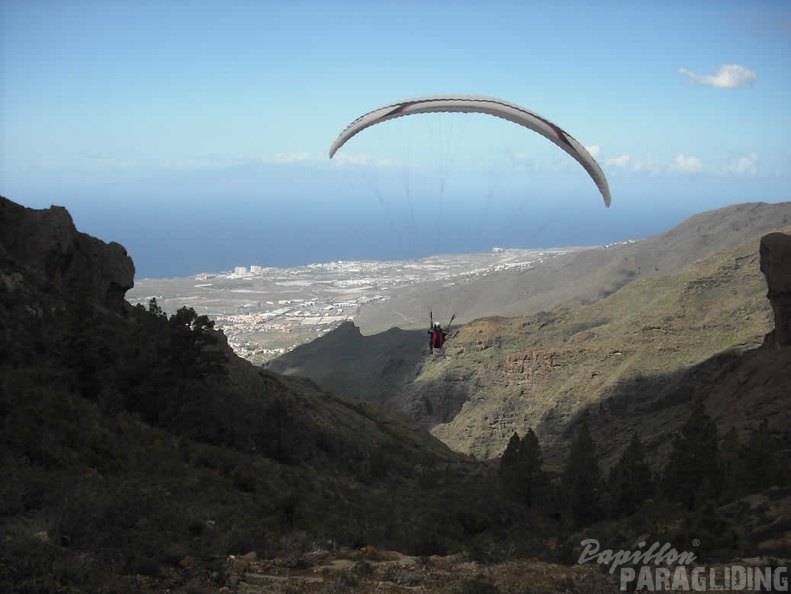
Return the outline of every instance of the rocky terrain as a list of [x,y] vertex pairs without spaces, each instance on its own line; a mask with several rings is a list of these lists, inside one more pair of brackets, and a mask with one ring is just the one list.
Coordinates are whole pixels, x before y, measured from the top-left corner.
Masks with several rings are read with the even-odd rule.
[[[677,274],[638,279],[590,304],[525,317],[476,319],[453,332],[447,349],[433,357],[402,357],[399,352],[426,342],[424,331],[365,336],[350,324],[316,342],[310,355],[353,379],[348,392],[370,390],[369,399],[353,398],[340,387],[333,393],[306,377],[310,363],[286,376],[237,358],[209,319],[185,307],[168,316],[155,304],[132,306],[124,300],[135,269],[122,247],[78,233],[64,209],[31,210],[0,198],[0,428],[0,592],[457,592],[611,592],[618,578],[593,562],[579,563],[582,540],[592,537],[615,550],[646,540],[668,541],[682,551],[695,541],[700,563],[712,567],[730,563],[771,567],[788,561],[791,496],[787,466],[791,351],[787,345],[788,227],[763,238],[747,237],[690,264]],[[473,459],[497,456],[510,436],[534,428],[543,449],[533,502],[510,477],[522,467]],[[640,437],[649,471],[637,464],[652,492],[623,507],[632,487],[610,469],[623,467],[632,434]],[[689,465],[720,483],[719,493],[677,471]],[[697,447],[709,447],[707,457],[683,458]],[[676,496],[681,489],[693,489],[692,505]]]
[[762,238],[760,246],[760,269],[765,275],[768,287],[767,297],[771,305],[774,319],[774,329],[765,337],[765,344],[769,346],[786,347],[791,345],[791,272],[788,267],[791,260],[791,244],[787,234],[778,232],[769,234]]
[[[602,434],[612,435],[611,415],[625,416],[618,434],[628,436],[631,429],[643,430],[637,411],[674,410],[677,423],[695,394],[720,394],[721,388],[716,382],[742,382],[749,396],[741,397],[732,413],[721,415],[721,429],[728,431],[730,421],[746,432],[751,426],[745,411],[760,405],[758,396],[776,384],[775,391],[764,396],[774,404],[772,426],[779,431],[789,420],[783,411],[782,390],[788,388],[784,373],[784,355],[758,349],[773,321],[782,329],[787,309],[782,299],[788,292],[783,280],[788,261],[774,233],[761,242],[767,219],[762,215],[751,237],[748,230],[754,217],[741,218],[749,209],[731,208],[738,224],[716,211],[709,219],[702,215],[651,241],[656,245],[691,246],[713,242],[696,237],[697,230],[737,228],[737,233],[727,240],[724,232],[716,234],[716,246],[729,246],[694,260],[679,272],[638,276],[618,291],[591,304],[572,308],[562,306],[527,317],[487,317],[469,323],[454,330],[443,353],[428,357],[424,331],[390,331],[366,337],[349,324],[269,363],[269,370],[309,377],[329,390],[383,402],[409,414],[454,449],[486,459],[500,455],[514,430],[521,433],[531,426],[551,451],[554,443],[566,443],[578,420],[592,416],[603,423]],[[764,378],[767,388],[751,384],[752,371],[736,369],[726,376],[724,371],[743,362],[748,368],[765,364],[775,379]],[[658,432],[664,445],[652,441],[651,456],[661,461],[673,431],[666,422],[659,431],[646,429],[646,437]],[[605,440],[606,458],[611,460],[620,452],[621,440]],[[688,260],[667,254],[654,256],[665,262]],[[574,258],[591,257],[584,251]],[[761,268],[772,271],[765,278]],[[616,264],[624,256],[615,253]],[[771,303],[767,303],[767,282]]]
[[365,337],[353,322],[344,322],[335,330],[265,364],[266,369],[285,375],[308,377],[329,391],[392,405],[396,396],[415,376],[416,370],[422,366],[427,356],[428,335],[425,329],[415,330],[392,329]]
[[617,587],[617,579],[601,572],[593,565],[568,566],[524,560],[513,560],[494,564],[478,563],[465,554],[423,557],[410,556],[394,551],[384,551],[368,546],[357,550],[333,551],[319,550],[309,553],[298,559],[259,560],[255,555],[230,560],[231,574],[238,582],[238,592],[252,594],[267,592],[377,592],[396,594],[414,592],[432,593],[463,592],[524,592],[526,587],[538,593],[568,590],[592,594],[610,592]]
[[[742,397],[733,400],[729,408],[712,407],[722,417],[722,430],[727,432],[731,421],[742,430],[750,428],[750,409],[763,411],[753,418],[770,418],[775,430],[790,426],[783,396],[788,393],[787,354],[758,349],[771,322],[763,278],[759,270],[757,242],[751,241],[732,250],[696,263],[679,276],[636,281],[615,294],[592,305],[568,311],[543,314],[534,317],[478,321],[462,328],[444,357],[423,368],[404,397],[414,407],[441,392],[443,400],[456,393],[456,415],[433,428],[433,433],[457,449],[485,457],[499,454],[511,433],[533,427],[546,445],[565,441],[578,419],[592,417],[591,425],[601,425],[602,435],[628,435],[633,429],[641,433],[659,421],[659,411],[675,410],[676,423],[682,419],[688,405],[697,395],[714,402],[726,389],[719,382],[742,382]],[[650,431],[663,436],[665,447],[673,434],[672,421]],[[662,460],[665,450],[652,438],[650,455]],[[753,368],[766,365],[767,375],[757,379]],[[616,433],[608,419],[623,417]],[[763,398],[775,405],[767,410],[761,403]],[[618,440],[603,440],[607,448]]]
[[[0,445],[3,485],[0,501],[0,590],[55,591],[62,582],[87,591],[113,591],[114,575],[126,573],[161,576],[159,568],[189,558],[204,572],[230,554],[293,549],[290,543],[331,538],[344,543],[375,543],[405,550],[440,550],[465,535],[457,525],[445,541],[443,526],[454,525],[448,514],[466,514],[483,492],[486,469],[451,450],[407,419],[376,405],[329,394],[307,380],[270,374],[235,356],[208,319],[184,308],[169,317],[155,307],[131,306],[122,299],[132,280],[133,266],[122,247],[80,234],[63,208],[28,209],[2,199],[0,258],[1,269],[0,418],[4,440]],[[491,509],[507,504],[504,498],[496,496]]]
[[[25,208],[0,196],[0,257],[4,261],[24,261],[29,269],[42,276],[58,290],[81,296],[116,312],[122,312],[126,292],[134,286],[134,265],[123,246],[115,242],[107,243],[83,233],[77,231],[70,215],[65,208],[56,206],[40,211]],[[10,288],[22,281],[18,273],[10,276],[5,268],[3,282]]]

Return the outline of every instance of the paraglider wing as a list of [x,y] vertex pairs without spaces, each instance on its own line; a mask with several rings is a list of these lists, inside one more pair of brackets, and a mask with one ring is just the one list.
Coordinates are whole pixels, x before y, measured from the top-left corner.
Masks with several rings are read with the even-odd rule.
[[611,199],[608,184],[603,172],[591,154],[576,140],[559,127],[538,114],[512,103],[491,97],[458,95],[460,96],[433,96],[410,99],[382,107],[366,114],[357,119],[344,129],[332,145],[329,153],[330,159],[351,138],[366,128],[388,120],[414,114],[437,112],[459,112],[482,113],[502,118],[525,127],[540,134],[554,143],[579,162],[593,179],[602,195],[606,206],[610,206]]

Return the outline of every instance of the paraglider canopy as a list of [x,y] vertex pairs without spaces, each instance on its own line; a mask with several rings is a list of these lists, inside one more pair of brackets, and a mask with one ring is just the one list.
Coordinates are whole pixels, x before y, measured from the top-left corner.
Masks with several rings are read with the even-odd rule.
[[610,207],[611,199],[608,183],[603,172],[591,154],[576,140],[562,129],[542,116],[515,104],[494,97],[461,95],[437,95],[410,99],[384,106],[365,114],[354,121],[342,131],[330,148],[329,154],[330,158],[351,138],[366,128],[388,120],[414,114],[438,112],[452,112],[483,113],[502,118],[525,127],[540,134],[554,143],[575,159],[589,174],[601,193],[606,206]]

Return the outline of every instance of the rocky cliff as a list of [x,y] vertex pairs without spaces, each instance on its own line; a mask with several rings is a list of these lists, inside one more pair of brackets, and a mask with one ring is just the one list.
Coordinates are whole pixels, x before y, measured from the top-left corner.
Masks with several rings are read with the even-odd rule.
[[760,270],[765,274],[768,290],[767,297],[770,302],[774,318],[775,328],[766,335],[765,345],[769,346],[786,347],[791,346],[791,235],[775,232],[762,237],[760,245]]
[[8,290],[25,282],[25,276],[33,274],[51,284],[54,290],[75,299],[88,301],[120,313],[125,307],[125,292],[134,286],[134,264],[123,246],[115,242],[107,243],[77,230],[69,213],[65,208],[57,206],[39,210],[27,208],[0,196],[0,256],[5,272],[2,285]]
[[[767,419],[773,431],[788,425],[787,395],[791,393],[785,349],[759,348],[774,316],[776,328],[763,344],[780,345],[787,331],[789,257],[780,249],[782,233],[771,233],[689,265],[682,274],[661,278],[643,279],[590,306],[524,318],[481,320],[463,327],[448,349],[449,358],[426,367],[418,379],[429,387],[427,371],[442,380],[461,367],[473,373],[476,386],[454,420],[434,427],[432,432],[458,450],[482,456],[497,456],[515,429],[521,433],[533,426],[546,448],[545,461],[561,463],[566,454],[564,447],[582,420],[587,420],[599,444],[605,466],[613,462],[621,452],[619,441],[638,431],[656,466],[661,466],[668,455],[671,437],[688,413],[689,403],[698,398],[712,404],[712,416],[724,435],[732,426],[747,434],[756,429],[756,419]],[[768,284],[772,309],[765,297]]]
[[[753,430],[747,414],[751,406],[765,413],[774,429],[785,422],[783,390],[790,390],[782,371],[788,367],[782,352],[757,349],[775,317],[775,329],[767,340],[771,345],[788,344],[790,288],[787,226],[776,233],[757,232],[753,237],[707,257],[696,259],[678,274],[640,278],[607,297],[584,307],[548,311],[527,317],[490,317],[470,322],[454,332],[443,352],[431,357],[421,347],[421,360],[410,368],[415,378],[402,383],[391,381],[388,389],[378,394],[376,399],[410,415],[452,448],[484,459],[499,456],[514,431],[524,433],[529,426],[538,430],[549,462],[561,463],[566,453],[564,448],[582,416],[606,416],[608,406],[619,420],[617,435],[628,436],[637,428],[652,447],[652,461],[662,464],[674,430],[684,418],[692,395],[727,395],[728,406],[717,411],[717,420],[724,432],[734,425],[746,432]],[[388,359],[384,345],[376,359],[361,345],[347,361],[334,355],[352,344],[328,335],[325,343],[315,342],[311,349],[299,348],[273,363],[307,376],[339,393],[363,368],[370,378],[392,369],[396,355],[403,357],[404,345],[394,346]],[[610,463],[621,453],[619,440],[607,439],[606,463]],[[667,424],[654,427],[658,409],[668,410]],[[718,244],[729,245],[724,232],[716,236]],[[385,342],[383,334],[364,338]],[[723,219],[717,228],[731,228]],[[767,302],[767,284],[772,308]]]

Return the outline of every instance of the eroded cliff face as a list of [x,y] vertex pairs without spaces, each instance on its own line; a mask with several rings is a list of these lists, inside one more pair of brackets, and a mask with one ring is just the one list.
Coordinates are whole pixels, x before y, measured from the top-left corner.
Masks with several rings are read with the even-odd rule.
[[29,209],[0,196],[0,257],[4,274],[3,285],[10,290],[20,283],[25,283],[25,277],[31,275],[40,277],[36,280],[53,284],[60,291],[71,297],[100,305],[119,313],[125,308],[125,292],[134,286],[134,264],[123,246],[115,242],[107,243],[77,230],[68,211],[64,207],[52,206],[47,209]]
[[791,235],[777,232],[768,234],[762,237],[760,245],[760,270],[765,274],[768,290],[767,295],[773,312],[775,328],[765,336],[764,346],[785,347],[791,346]]
[[[429,426],[433,434],[456,450],[486,458],[499,455],[515,431],[523,434],[530,427],[539,435],[547,464],[561,465],[567,454],[566,445],[582,418],[592,427],[605,465],[613,464],[635,430],[653,452],[652,464],[663,465],[669,452],[673,433],[687,417],[689,403],[698,398],[717,403],[715,420],[725,433],[733,426],[746,433],[754,430],[755,418],[769,418],[772,431],[788,423],[786,413],[791,349],[783,348],[791,336],[791,234],[761,234],[729,250],[695,262],[678,275],[641,280],[588,307],[560,310],[523,318],[488,318],[464,325],[448,343],[444,357],[427,360],[411,388],[412,408],[401,407]],[[438,398],[456,394],[452,411],[443,417],[427,413],[447,410],[437,406]],[[448,380],[468,374],[465,395]],[[757,348],[772,325],[776,327],[766,340],[773,348]],[[763,235],[761,256],[757,247]]]

